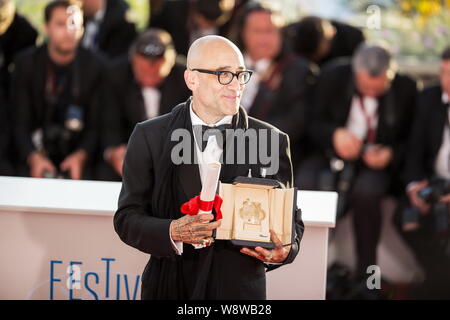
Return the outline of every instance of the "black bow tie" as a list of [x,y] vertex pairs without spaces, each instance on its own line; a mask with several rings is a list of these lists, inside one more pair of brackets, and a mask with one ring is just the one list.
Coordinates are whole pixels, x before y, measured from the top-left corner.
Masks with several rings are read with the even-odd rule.
[[[204,151],[207,145],[210,136],[216,136],[216,140],[219,145],[222,149],[225,142],[226,136],[226,129],[231,129],[233,125],[229,124],[224,124],[217,126],[213,127],[202,125],[194,125],[194,134],[196,134],[196,140],[198,145],[202,152]],[[200,132],[200,126],[201,128],[201,136],[199,136]]]

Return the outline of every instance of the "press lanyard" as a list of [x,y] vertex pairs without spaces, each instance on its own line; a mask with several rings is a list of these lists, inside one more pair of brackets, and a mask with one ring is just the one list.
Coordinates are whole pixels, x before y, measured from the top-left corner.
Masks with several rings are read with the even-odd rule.
[[375,121],[376,118],[378,113],[377,110],[374,112],[373,116],[370,116],[367,111],[365,107],[363,97],[359,95],[357,95],[359,103],[360,104],[358,104],[363,114],[366,121],[367,129],[366,139],[368,143],[375,143],[376,138]]

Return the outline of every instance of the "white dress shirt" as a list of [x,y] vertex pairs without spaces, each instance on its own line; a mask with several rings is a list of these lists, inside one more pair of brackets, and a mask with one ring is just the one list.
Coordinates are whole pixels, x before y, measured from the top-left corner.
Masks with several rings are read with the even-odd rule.
[[[445,127],[444,127],[442,139],[442,143],[435,161],[435,173],[440,177],[446,179],[450,179],[450,169],[449,165],[450,151],[450,130],[448,124],[450,121],[450,107],[447,112],[448,122],[446,121]],[[442,101],[445,105],[449,103],[449,97],[446,93],[442,93]]]
[[[360,102],[360,98],[355,95],[352,100],[350,112],[347,121],[346,128],[355,136],[361,140],[364,140],[366,137],[369,129],[367,123],[366,116],[361,107]],[[378,123],[378,103],[377,99],[370,97],[364,96],[363,101],[364,109],[367,115],[370,119],[372,128],[376,131]]]
[[[197,159],[199,167],[199,174],[203,185],[203,180],[205,177],[206,164],[212,161],[219,161],[223,151],[219,146],[216,139],[214,135],[209,136],[206,148],[202,152],[197,142],[195,135],[193,135],[194,140],[194,144],[196,148]],[[194,113],[191,102],[190,109],[190,114],[192,126],[199,125],[203,125],[213,127],[225,124],[232,124],[232,116],[226,116],[219,121],[213,125],[208,125]],[[183,242],[179,241],[173,241],[171,237],[172,244],[178,255],[181,255],[183,251]]]
[[147,119],[150,119],[155,117],[159,115],[160,103],[161,94],[159,90],[155,88],[149,87],[143,87],[141,90],[144,101],[146,112]]

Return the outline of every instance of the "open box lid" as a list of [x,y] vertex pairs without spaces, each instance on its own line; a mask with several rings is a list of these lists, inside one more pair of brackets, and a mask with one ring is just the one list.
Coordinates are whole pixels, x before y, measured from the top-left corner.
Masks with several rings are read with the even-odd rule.
[[240,177],[236,177],[232,184],[237,186],[240,187],[246,187],[257,188],[266,189],[279,188],[280,186],[279,182],[275,180],[272,179],[247,177],[239,176]]

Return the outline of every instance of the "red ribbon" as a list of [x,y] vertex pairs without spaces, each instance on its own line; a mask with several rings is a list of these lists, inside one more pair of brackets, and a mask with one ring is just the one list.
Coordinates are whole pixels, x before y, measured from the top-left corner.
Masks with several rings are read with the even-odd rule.
[[196,196],[185,203],[181,206],[181,211],[183,214],[194,215],[198,214],[199,210],[206,211],[206,212],[210,211],[214,208],[216,215],[216,220],[222,219],[222,214],[220,209],[223,201],[221,197],[217,193],[213,201],[204,201],[200,200],[200,196]]

